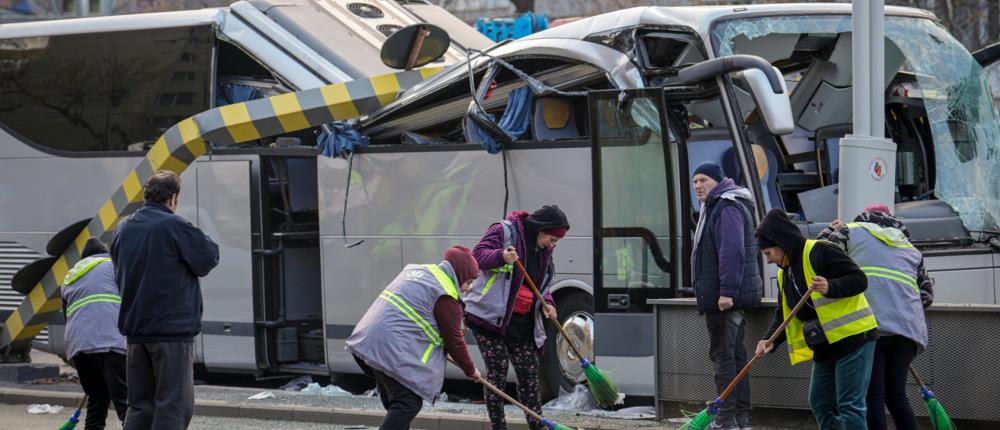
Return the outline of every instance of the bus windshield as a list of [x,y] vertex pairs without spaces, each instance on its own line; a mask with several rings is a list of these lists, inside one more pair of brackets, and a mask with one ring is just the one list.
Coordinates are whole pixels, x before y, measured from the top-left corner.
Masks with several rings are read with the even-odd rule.
[[[995,188],[1000,181],[1000,122],[983,69],[966,49],[935,21],[926,18],[888,16],[885,23],[886,47],[886,118],[889,134],[898,144],[897,183],[901,201],[922,199],[933,196],[948,203],[959,213],[966,228],[973,231],[997,229],[1000,219],[1000,197]],[[721,21],[712,29],[712,39],[717,55],[750,54],[760,55],[782,70],[790,88],[798,134],[813,142],[818,153],[823,131],[837,125],[849,133],[850,111],[850,44],[851,16],[824,15],[820,16],[774,16]],[[822,178],[824,162],[829,169],[830,178],[836,178],[836,161],[815,160]]]

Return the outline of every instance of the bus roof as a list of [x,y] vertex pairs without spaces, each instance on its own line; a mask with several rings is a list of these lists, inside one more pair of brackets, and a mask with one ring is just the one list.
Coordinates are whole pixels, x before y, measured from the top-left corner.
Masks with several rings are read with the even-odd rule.
[[[792,3],[790,4],[770,4],[748,5],[668,7],[651,6],[630,8],[594,16],[549,29],[526,37],[520,40],[547,39],[582,39],[590,35],[617,29],[641,26],[660,26],[687,27],[696,31],[705,38],[711,26],[716,20],[765,15],[798,15],[851,14],[851,4],[843,3]],[[920,9],[904,7],[886,6],[886,15],[901,16],[909,16],[936,19],[932,13]]]
[[224,9],[218,8],[196,10],[120,15],[37,21],[20,23],[0,24],[0,39],[11,38],[81,34],[99,32],[137,30],[143,29],[181,27],[222,23],[224,19]]

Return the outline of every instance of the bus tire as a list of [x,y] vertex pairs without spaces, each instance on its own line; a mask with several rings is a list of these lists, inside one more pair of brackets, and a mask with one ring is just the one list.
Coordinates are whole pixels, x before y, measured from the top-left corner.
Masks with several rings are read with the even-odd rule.
[[[557,330],[551,322],[546,322],[546,329],[547,339],[542,353],[540,369],[540,390],[543,403],[558,397],[560,388],[565,391],[572,391],[575,385],[584,380],[581,370],[576,362],[567,358],[560,360],[560,354],[558,348],[561,336]],[[594,308],[592,295],[580,290],[572,290],[558,295],[555,300],[558,316],[564,327],[571,318],[576,318],[577,322],[588,320],[591,324],[594,320]],[[565,371],[577,375],[573,378]],[[586,355],[593,352],[582,352]],[[575,330],[568,330],[571,334]]]

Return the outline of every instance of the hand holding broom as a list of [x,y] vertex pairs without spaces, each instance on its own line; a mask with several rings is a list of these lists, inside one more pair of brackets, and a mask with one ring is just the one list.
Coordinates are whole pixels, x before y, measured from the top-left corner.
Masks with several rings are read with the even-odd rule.
[[[557,317],[552,318],[555,326],[570,347],[579,359],[582,368],[588,382],[588,386],[597,404],[602,407],[607,408],[613,406],[619,401],[619,391],[616,383],[604,372],[591,363],[579,350],[565,331]],[[519,270],[523,273],[525,279],[529,287],[540,301],[545,305],[544,298],[531,277],[519,259],[514,261]]]
[[[515,400],[498,388],[491,384],[483,378],[480,378],[474,381],[479,383],[495,394],[499,396],[511,404],[523,410],[526,414],[539,422],[549,430],[573,430],[573,429],[545,418],[529,408]],[[459,365],[448,355],[448,361],[457,366]],[[576,429],[579,430],[585,430],[583,429]]]

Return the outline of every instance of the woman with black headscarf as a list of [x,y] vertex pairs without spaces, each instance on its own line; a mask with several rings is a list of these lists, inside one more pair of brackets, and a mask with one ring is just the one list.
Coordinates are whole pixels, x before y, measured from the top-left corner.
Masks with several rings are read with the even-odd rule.
[[[540,352],[546,340],[543,317],[557,321],[553,298],[547,291],[554,274],[552,255],[557,241],[565,236],[569,228],[567,217],[556,205],[548,205],[530,214],[524,211],[512,211],[504,221],[492,225],[472,251],[482,272],[465,297],[467,320],[476,337],[477,343],[487,367],[487,380],[495,386],[502,386],[506,380],[509,363],[513,365],[517,377],[518,395],[521,402],[536,412],[541,413],[540,395],[538,386]],[[486,402],[493,430],[507,430],[502,399],[494,394],[486,392]],[[514,262],[519,259],[542,293],[545,303],[540,303]],[[540,429],[540,423],[527,416],[529,427],[533,430]]]

